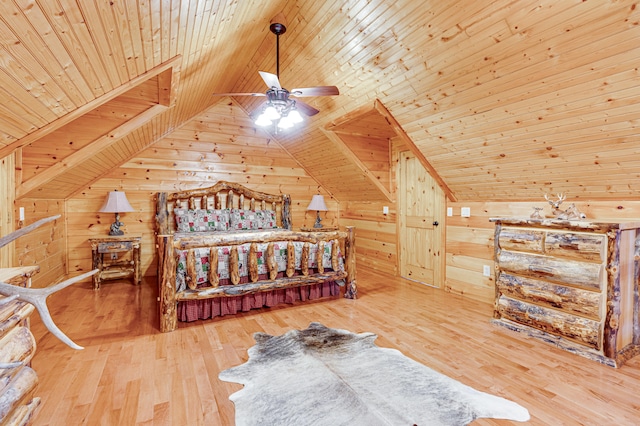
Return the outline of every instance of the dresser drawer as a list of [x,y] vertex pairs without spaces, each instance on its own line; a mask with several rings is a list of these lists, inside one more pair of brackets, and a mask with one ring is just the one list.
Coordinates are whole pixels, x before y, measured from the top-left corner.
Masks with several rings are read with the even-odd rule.
[[499,247],[505,250],[543,253],[544,231],[516,228],[502,227],[498,237]]
[[606,262],[606,237],[603,235],[562,232],[548,231],[544,241],[544,252],[548,255],[580,260],[598,262]]
[[507,271],[519,275],[543,279],[559,283],[569,284],[599,291],[602,287],[605,280],[605,269],[603,264],[560,259],[548,256],[502,250],[497,256],[496,261],[501,271]]
[[496,285],[500,293],[510,298],[564,311],[568,313],[586,317],[598,321],[604,318],[603,293],[552,283],[542,280],[514,275],[502,272],[496,281]]
[[600,322],[596,321],[548,308],[509,298],[503,295],[499,297],[497,309],[502,318],[506,319],[538,329],[554,335],[558,335],[594,349],[598,350],[602,349],[601,329]]
[[113,253],[120,252],[131,251],[133,247],[133,243],[129,241],[117,242],[104,242],[98,243],[98,253]]

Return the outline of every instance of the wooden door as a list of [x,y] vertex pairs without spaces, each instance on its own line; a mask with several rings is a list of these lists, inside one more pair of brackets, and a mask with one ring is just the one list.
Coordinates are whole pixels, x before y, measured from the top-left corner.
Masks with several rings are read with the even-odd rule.
[[402,277],[440,288],[444,283],[445,264],[444,259],[444,232],[445,228],[444,217],[445,201],[443,191],[422,165],[418,159],[409,151],[400,152],[400,163],[398,180],[399,190],[398,194],[400,263],[400,273]]

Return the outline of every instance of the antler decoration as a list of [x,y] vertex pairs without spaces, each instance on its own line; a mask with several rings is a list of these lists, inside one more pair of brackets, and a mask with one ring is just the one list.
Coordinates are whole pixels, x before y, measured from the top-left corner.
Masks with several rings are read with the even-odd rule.
[[559,208],[562,202],[566,200],[566,193],[558,193],[557,196],[557,200],[551,200],[546,193],[544,196],[551,206],[554,217],[559,220],[585,219],[586,215],[579,210],[573,203],[564,211]]
[[558,194],[557,195],[557,200],[553,200],[549,198],[550,197],[546,194],[545,193],[545,198],[549,203],[552,207],[552,210],[555,216],[562,212],[558,209],[562,203],[562,202],[566,200],[566,194],[564,193],[560,193]]
[[[50,287],[36,289],[21,287],[2,282],[0,282],[0,294],[8,297],[0,300],[0,306],[18,298],[17,299],[30,303],[35,307],[47,329],[55,336],[73,349],[83,349],[83,347],[78,345],[62,332],[55,324],[53,320],[46,304],[46,298],[50,295],[90,276],[99,271],[96,269],[91,271],[64,281]],[[2,247],[45,223],[58,219],[60,215],[42,219],[22,229],[11,233],[4,237],[0,238],[0,247]]]

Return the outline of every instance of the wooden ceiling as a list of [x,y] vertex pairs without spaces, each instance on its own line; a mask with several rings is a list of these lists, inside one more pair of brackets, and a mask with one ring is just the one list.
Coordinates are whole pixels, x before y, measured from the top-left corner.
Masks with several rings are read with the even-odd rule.
[[[287,32],[280,39],[280,80],[286,88],[336,84],[341,96],[306,99],[321,112],[307,120],[303,128],[274,136],[303,167],[338,199],[370,200],[373,187],[322,129],[353,111],[380,101],[458,200],[539,200],[544,192],[568,192],[573,199],[637,199],[640,170],[639,118],[640,114],[640,12],[633,1],[523,0],[450,0],[269,1],[163,0],[147,1],[67,0],[47,1],[17,0],[0,2],[0,153],[18,152],[24,167],[23,183],[49,169],[55,171],[18,193],[25,195],[44,193],[57,198],[68,198],[215,103],[229,100],[210,96],[215,92],[263,92],[266,88],[257,71],[275,72],[275,36],[268,31],[269,21],[280,12],[287,18]],[[119,115],[99,102],[123,88],[144,90],[145,75],[172,61],[172,103],[125,127],[106,147],[103,134],[92,140],[103,144],[70,167],[55,166],[51,159],[74,154],[68,147],[68,137],[53,137],[61,122],[79,112]],[[259,104],[259,98],[237,97],[233,99],[249,113]]]

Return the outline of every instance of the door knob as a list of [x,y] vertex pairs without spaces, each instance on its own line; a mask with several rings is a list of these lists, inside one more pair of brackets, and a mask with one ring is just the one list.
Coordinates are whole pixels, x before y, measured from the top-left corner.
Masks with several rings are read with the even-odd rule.
[[438,221],[434,221],[433,223],[434,224],[432,225],[437,227],[439,224],[439,222]]

